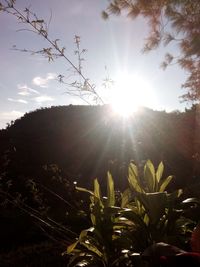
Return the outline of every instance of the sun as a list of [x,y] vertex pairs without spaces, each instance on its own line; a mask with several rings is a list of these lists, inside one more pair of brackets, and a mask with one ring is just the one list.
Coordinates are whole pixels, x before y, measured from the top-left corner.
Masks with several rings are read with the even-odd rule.
[[154,105],[155,100],[155,96],[152,89],[150,85],[145,79],[138,75],[133,75],[125,73],[120,73],[122,74],[117,75],[117,77],[114,81],[114,85],[111,91],[110,99],[110,103],[114,112],[124,117],[128,117],[130,116],[139,109],[139,107],[143,106],[148,107],[153,107]]

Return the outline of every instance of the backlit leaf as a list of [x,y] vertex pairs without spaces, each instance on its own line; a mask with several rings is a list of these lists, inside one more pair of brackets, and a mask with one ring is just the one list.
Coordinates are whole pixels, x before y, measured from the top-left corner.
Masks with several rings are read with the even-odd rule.
[[95,225],[96,225],[96,219],[95,215],[91,213],[90,217],[91,217],[92,224]]
[[92,191],[85,188],[80,187],[76,187],[76,190],[89,193],[90,195],[94,195],[94,193]]
[[94,194],[96,198],[100,199],[101,195],[100,197],[100,188],[99,184],[98,179],[94,179]]
[[158,183],[159,183],[161,179],[163,174],[164,168],[163,162],[160,162],[160,163],[157,169],[156,174],[156,178]]
[[67,254],[70,254],[72,252],[79,242],[78,239],[77,241],[67,247]]
[[155,180],[155,169],[153,163],[149,160],[148,159],[144,167],[144,177],[145,181],[147,184],[147,186],[149,190],[149,192],[154,192],[155,190],[156,181]]
[[138,173],[137,166],[135,164],[131,163],[130,163],[129,167],[129,171],[128,180],[130,185],[132,189],[136,191],[141,193],[142,191],[143,193],[143,190],[141,186],[140,185],[139,179],[138,177]]
[[173,178],[173,176],[168,176],[162,183],[160,187],[160,191],[159,189],[160,192],[164,192],[166,188]]
[[107,174],[107,195],[108,199],[107,202],[108,207],[114,206],[115,204],[115,199],[114,184],[113,179],[111,174],[110,173],[109,171]]
[[121,195],[121,206],[122,208],[126,207],[126,206],[129,202],[130,200],[131,192],[129,188],[127,188]]

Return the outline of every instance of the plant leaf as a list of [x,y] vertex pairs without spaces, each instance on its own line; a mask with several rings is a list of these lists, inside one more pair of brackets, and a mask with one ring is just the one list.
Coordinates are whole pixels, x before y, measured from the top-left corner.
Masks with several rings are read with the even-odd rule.
[[80,253],[76,254],[72,257],[70,259],[68,265],[68,267],[81,266],[89,266],[89,258],[87,254],[86,256],[86,253]]
[[92,212],[90,216],[93,226],[97,225],[96,224],[96,218],[94,214]]
[[107,198],[108,196],[107,202],[107,206],[110,207],[115,205],[115,199],[114,184],[113,179],[111,174],[110,173],[109,171],[107,174]]
[[101,197],[100,192],[100,188],[99,183],[97,178],[95,179],[94,180],[94,196],[98,199],[100,200]]
[[67,254],[70,254],[72,252],[79,242],[79,240],[77,240],[77,241],[67,247]]
[[140,184],[138,177],[138,173],[137,166],[135,164],[131,163],[130,163],[129,167],[129,171],[128,180],[131,188],[136,191],[141,193],[142,191],[143,193],[143,190]]
[[196,204],[200,205],[200,200],[197,198],[188,198],[183,201],[181,202],[184,204]]
[[81,231],[79,238],[80,243],[82,240],[83,239],[87,236],[88,232],[93,232],[94,231],[94,227],[91,227],[89,228]]
[[159,190],[159,192],[164,192],[166,188],[173,178],[173,176],[168,176],[161,184]]
[[121,195],[121,206],[122,208],[126,207],[130,200],[131,194],[130,188],[127,188]]
[[156,174],[156,178],[158,183],[159,183],[161,179],[163,174],[164,168],[163,162],[161,161],[157,169]]
[[131,210],[125,210],[125,211],[121,213],[122,218],[121,216],[119,219],[127,218],[127,222],[126,220],[122,220],[122,222],[128,226],[130,225],[130,221],[131,222],[135,225],[140,225],[138,226],[142,227],[144,232],[148,232],[148,230],[147,226],[144,221],[143,222],[142,216],[141,214],[137,214],[137,213]]
[[98,250],[96,246],[95,246],[90,243],[89,243],[83,242],[85,243],[80,243],[84,246],[90,251],[94,253],[100,257],[100,259],[103,255],[103,253]]
[[155,176],[155,169],[153,163],[149,160],[148,159],[144,167],[144,178],[146,183],[147,181],[147,186],[149,190],[149,193],[156,191],[155,190],[156,181]]
[[76,187],[76,190],[89,193],[90,195],[94,196],[94,193],[92,191],[85,188],[80,187]]
[[167,205],[167,193],[165,192],[158,192],[154,193],[147,193],[138,195],[138,198],[143,205],[149,218],[151,223],[154,224],[158,222],[158,221],[164,213]]
[[94,232],[94,228],[92,227],[90,228],[82,231],[79,237],[79,240],[80,244],[87,248],[88,250],[94,253],[100,257],[102,257],[103,254],[102,253],[97,247],[94,243],[95,241],[96,240],[87,234],[90,232]]

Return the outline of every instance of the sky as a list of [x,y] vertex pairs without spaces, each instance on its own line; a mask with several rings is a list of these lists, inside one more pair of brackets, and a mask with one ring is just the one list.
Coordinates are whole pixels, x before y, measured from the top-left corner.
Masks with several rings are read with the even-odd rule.
[[[120,85],[125,83],[119,79],[125,74],[127,87],[131,83],[133,93],[132,98],[134,99],[138,91],[142,91],[144,87],[146,88],[143,93],[148,101],[144,104],[155,110],[184,110],[185,104],[180,102],[179,98],[184,92],[180,85],[186,80],[186,74],[178,66],[174,65],[163,71],[160,66],[166,52],[171,51],[178,54],[178,48],[173,44],[166,48],[162,47],[147,54],[141,54],[145,39],[148,35],[148,25],[144,19],[139,18],[134,21],[123,16],[112,16],[108,21],[102,20],[101,13],[107,6],[107,0],[37,0],[16,0],[16,7],[23,11],[25,7],[29,7],[38,17],[50,22],[49,35],[52,40],[59,39],[59,44],[66,47],[66,56],[77,66],[77,59],[74,53],[75,47],[74,36],[78,35],[81,39],[81,48],[88,50],[84,55],[83,74],[95,85],[100,96],[109,104],[113,96],[108,89],[102,88],[103,81],[108,75],[114,81],[118,80]],[[45,58],[40,55],[33,55],[12,50],[13,45],[20,49],[28,49],[36,51],[49,46],[44,39],[30,31],[21,30],[27,27],[19,22],[13,16],[0,12],[0,19],[0,89],[0,129],[5,128],[7,123],[20,117],[25,113],[44,107],[73,104],[85,104],[80,98],[76,98],[66,94],[67,87],[57,82],[56,77],[60,74],[69,75],[69,65],[60,58],[51,63]],[[126,77],[136,77],[135,83],[130,80]]]

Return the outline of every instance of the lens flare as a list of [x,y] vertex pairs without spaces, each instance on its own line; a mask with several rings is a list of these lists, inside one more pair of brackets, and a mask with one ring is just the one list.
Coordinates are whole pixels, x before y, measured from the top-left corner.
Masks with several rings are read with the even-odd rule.
[[138,110],[138,108],[142,106],[151,107],[151,109],[154,105],[155,99],[155,97],[152,91],[151,85],[139,76],[135,75],[124,74],[120,74],[115,81],[114,85],[111,92],[110,101],[113,111],[124,117],[128,117]]

